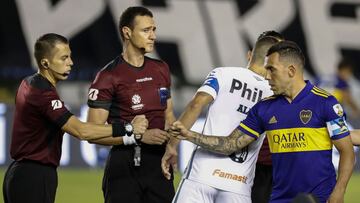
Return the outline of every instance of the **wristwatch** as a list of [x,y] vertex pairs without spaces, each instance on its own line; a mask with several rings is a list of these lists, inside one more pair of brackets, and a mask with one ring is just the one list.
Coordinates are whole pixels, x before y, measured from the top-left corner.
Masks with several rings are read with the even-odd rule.
[[139,144],[142,138],[142,134],[135,134],[134,137],[136,141],[137,144]]
[[134,131],[133,125],[131,123],[127,123],[124,125],[125,129],[125,133],[127,136],[131,136],[133,133],[133,129]]

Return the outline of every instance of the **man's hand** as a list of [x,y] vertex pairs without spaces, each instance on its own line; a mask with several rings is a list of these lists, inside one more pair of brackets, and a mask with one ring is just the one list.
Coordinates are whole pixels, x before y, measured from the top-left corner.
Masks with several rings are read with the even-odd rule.
[[137,135],[142,134],[144,134],[146,130],[148,127],[148,121],[145,116],[146,115],[139,115],[135,116],[131,122],[131,123],[133,126],[133,133]]
[[168,139],[168,134],[166,131],[158,129],[150,129],[146,130],[141,141],[141,142],[152,145],[161,145],[165,143],[169,138]]
[[184,125],[179,121],[175,121],[171,126],[169,130],[169,135],[175,138],[185,140],[189,140],[195,138],[195,136],[190,130],[186,129]]
[[170,166],[172,167],[173,171],[177,171],[177,164],[178,154],[176,148],[176,144],[175,146],[169,143],[168,143],[166,147],[166,150],[162,158],[161,165],[162,171],[165,177],[169,180],[171,179]]

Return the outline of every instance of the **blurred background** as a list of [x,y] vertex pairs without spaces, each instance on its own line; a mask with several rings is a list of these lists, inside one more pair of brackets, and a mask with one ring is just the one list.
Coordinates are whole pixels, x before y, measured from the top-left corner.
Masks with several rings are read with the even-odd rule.
[[[251,49],[258,35],[266,30],[275,30],[283,34],[288,39],[298,43],[306,55],[306,78],[335,94],[340,93],[340,99],[343,103],[348,115],[348,122],[359,129],[360,83],[360,0],[257,0],[48,0],[1,0],[0,6],[0,175],[11,161],[8,151],[14,107],[14,98],[18,84],[24,77],[37,71],[33,58],[33,46],[37,38],[44,33],[53,32],[69,37],[74,66],[68,81],[59,82],[58,91],[63,100],[74,114],[85,119],[87,110],[87,94],[88,88],[97,71],[121,53],[121,43],[117,27],[119,18],[123,10],[129,6],[142,5],[152,10],[157,26],[157,36],[156,51],[149,56],[164,60],[169,64],[172,76],[172,94],[176,115],[179,115],[211,69],[221,66],[247,66],[247,51]],[[62,186],[62,170],[70,174],[69,180],[80,180],[94,189],[96,196],[91,200],[57,200],[57,202],[101,202],[101,171],[108,152],[108,148],[82,142],[65,135],[60,169],[58,198],[62,198],[63,190],[72,186]],[[192,146],[187,143],[182,143],[180,151],[180,173],[184,168]],[[341,72],[337,65],[342,61],[346,61],[349,68],[346,73]],[[97,178],[93,185],[86,176],[82,180],[80,174]],[[78,192],[68,189],[67,194],[73,194],[81,197]],[[355,177],[360,169],[357,162]],[[197,126],[201,130],[201,118]],[[347,84],[346,88],[338,82]],[[356,152],[358,160],[360,152]],[[90,190],[84,189],[85,194]],[[348,198],[346,202],[353,201]]]

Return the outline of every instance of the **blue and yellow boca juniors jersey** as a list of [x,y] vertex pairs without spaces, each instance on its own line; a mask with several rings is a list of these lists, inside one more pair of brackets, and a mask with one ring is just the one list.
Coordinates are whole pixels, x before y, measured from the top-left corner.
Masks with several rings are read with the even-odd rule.
[[265,131],[269,142],[270,150],[272,154],[274,183],[272,196],[271,198],[272,202],[288,202],[300,192],[307,192],[312,193],[322,201],[327,199],[336,183],[336,175],[334,167],[332,164],[332,140],[340,139],[350,134],[345,121],[344,111],[335,98],[323,90],[318,88],[307,81],[305,87],[294,100],[290,103],[282,96],[270,97],[261,101],[253,107],[249,113],[247,118],[239,125],[238,129],[247,134],[256,138]]

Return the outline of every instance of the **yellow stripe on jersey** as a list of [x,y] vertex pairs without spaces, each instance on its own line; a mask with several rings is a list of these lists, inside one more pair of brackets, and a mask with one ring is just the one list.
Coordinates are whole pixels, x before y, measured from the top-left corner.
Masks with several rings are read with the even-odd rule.
[[243,128],[257,137],[261,136],[260,135],[259,133],[252,129],[248,127],[242,123],[240,123],[240,126]]
[[271,153],[299,152],[312,151],[332,150],[332,144],[327,128],[323,127],[324,128],[301,128],[281,129],[265,131],[269,141],[269,145]]
[[331,94],[325,90],[322,89],[315,86],[314,85],[313,90],[314,90],[320,93],[326,94],[326,95],[330,96]]
[[310,91],[315,94],[323,97],[328,98],[328,95],[322,93],[316,92],[314,89]]

